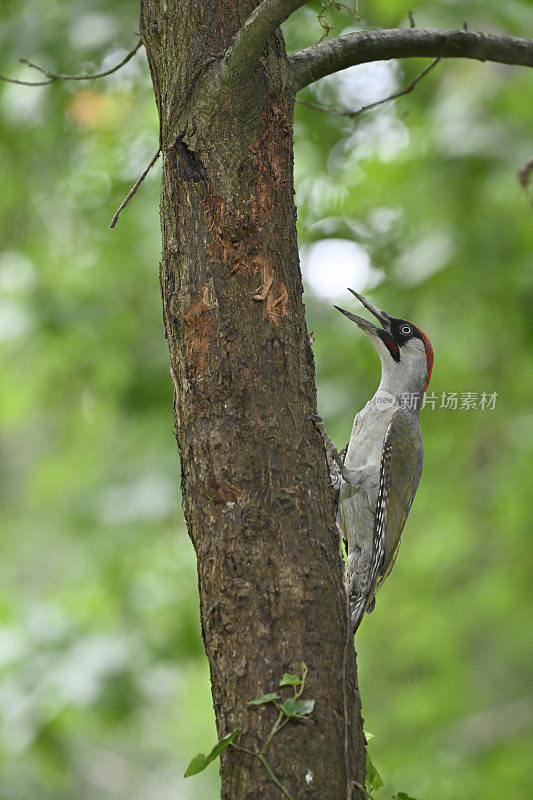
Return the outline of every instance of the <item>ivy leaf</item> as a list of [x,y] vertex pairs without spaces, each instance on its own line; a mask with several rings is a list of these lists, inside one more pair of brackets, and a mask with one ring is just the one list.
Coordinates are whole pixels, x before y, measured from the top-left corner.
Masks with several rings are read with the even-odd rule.
[[394,800],[416,800],[416,799],[404,792],[398,792],[393,799]]
[[289,673],[284,673],[279,685],[280,687],[289,686],[295,686],[301,684],[302,680],[298,675]]
[[272,693],[268,693],[259,698],[247,702],[248,705],[260,705],[268,703],[279,699],[279,694],[276,692]]
[[370,757],[367,752],[366,759],[366,779],[365,784],[368,792],[376,791],[383,786],[383,781],[381,778]]
[[194,757],[191,761],[183,777],[189,777],[202,771],[226,749],[233,741],[239,732],[239,728],[235,730],[223,737],[218,742],[207,756],[201,753]]
[[313,711],[315,703],[315,699],[303,700],[297,700],[290,698],[283,703],[280,707],[281,709],[287,717],[303,718]]

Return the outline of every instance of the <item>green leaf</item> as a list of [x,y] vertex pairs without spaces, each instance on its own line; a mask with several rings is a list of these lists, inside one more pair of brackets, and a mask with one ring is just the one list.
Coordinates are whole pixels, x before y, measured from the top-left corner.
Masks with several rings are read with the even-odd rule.
[[298,675],[289,673],[284,673],[279,685],[280,687],[289,686],[293,686],[298,685],[303,681]]
[[280,707],[286,716],[302,718],[308,715],[313,711],[315,703],[315,699],[303,700],[297,700],[290,698],[283,703]]
[[268,703],[279,699],[279,694],[276,692],[272,693],[268,693],[257,699],[252,700],[247,703],[249,705],[260,705]]
[[370,792],[375,791],[379,789],[383,786],[383,781],[381,778],[370,757],[367,752],[366,759],[366,779],[365,783],[367,791]]
[[225,736],[218,742],[207,756],[201,753],[194,757],[191,761],[183,777],[189,777],[202,771],[226,749],[233,741],[240,731],[236,729]]
[[374,738],[374,734],[371,733],[366,731],[363,731],[364,735],[366,739],[367,743],[372,739]]
[[398,792],[393,799],[394,800],[416,800],[416,799],[404,792]]

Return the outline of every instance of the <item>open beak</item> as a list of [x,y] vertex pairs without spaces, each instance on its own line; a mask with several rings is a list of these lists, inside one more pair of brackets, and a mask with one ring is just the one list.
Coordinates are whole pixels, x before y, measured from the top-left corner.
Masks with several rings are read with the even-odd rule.
[[355,323],[368,335],[373,336],[378,336],[382,329],[389,330],[390,322],[391,318],[388,314],[380,309],[364,297],[353,290],[348,289],[363,305],[366,308],[378,319],[381,324],[382,328],[379,328],[372,323],[356,315],[337,306],[334,307]]

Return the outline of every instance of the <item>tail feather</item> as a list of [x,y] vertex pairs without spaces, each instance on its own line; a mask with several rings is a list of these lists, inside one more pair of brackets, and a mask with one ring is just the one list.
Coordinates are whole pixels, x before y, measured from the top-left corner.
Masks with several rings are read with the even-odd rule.
[[354,635],[360,624],[365,612],[366,606],[366,598],[362,596],[350,596],[350,611]]
[[356,632],[364,616],[365,612],[370,614],[374,610],[375,604],[375,595],[369,603],[366,597],[362,596],[352,595],[350,598],[350,611],[353,628],[353,632]]

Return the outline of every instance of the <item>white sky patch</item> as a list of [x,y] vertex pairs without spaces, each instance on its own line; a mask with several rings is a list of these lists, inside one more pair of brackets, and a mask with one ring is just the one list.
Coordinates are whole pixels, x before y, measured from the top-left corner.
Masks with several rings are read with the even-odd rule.
[[401,207],[390,208],[392,207],[373,207],[368,214],[368,223],[374,233],[382,235],[386,233],[400,220],[402,213]]
[[452,233],[444,230],[440,230],[429,234],[408,248],[395,262],[394,270],[399,279],[407,285],[415,285],[424,281],[445,267],[455,252],[455,246]]
[[139,477],[130,484],[112,487],[103,492],[98,510],[99,518],[103,524],[125,524],[130,522],[165,518],[175,510],[176,504],[174,484],[164,475],[148,473]]
[[[128,147],[124,149],[121,158],[121,167],[120,172],[123,179],[130,181],[135,181],[144,170],[154,154],[154,145],[153,138],[140,135],[133,140]],[[157,168],[151,170],[148,174],[145,180],[147,182],[152,180],[156,181],[160,180]]]
[[317,216],[323,214],[325,208],[334,209],[341,204],[348,197],[348,189],[341,182],[333,180],[323,175],[321,176],[311,176],[297,182],[296,187],[295,199],[297,207],[301,205],[305,202],[311,215]]
[[513,140],[508,135],[508,130],[503,122],[486,116],[487,101],[492,95],[493,82],[500,80],[503,73],[492,65],[492,80],[485,80],[477,71],[469,72],[467,80],[462,77],[464,72],[450,72],[435,96],[432,106],[428,111],[432,119],[432,134],[440,151],[455,158],[465,155],[480,154],[497,157],[501,154],[502,147],[508,152]]
[[22,337],[30,332],[33,326],[31,316],[23,306],[19,303],[5,299],[0,302],[0,341],[7,341]]
[[0,256],[0,290],[8,292],[17,292],[27,290],[33,287],[36,281],[36,276],[35,269],[32,263],[23,253],[16,251],[4,251]]
[[[352,163],[376,156],[384,162],[392,162],[408,144],[410,139],[408,129],[397,117],[394,105],[386,104],[362,116],[349,136],[340,140],[332,149],[328,161],[328,169],[345,169],[347,160]],[[327,106],[356,111],[363,107],[388,97],[399,89],[401,84],[401,69],[397,61],[379,61],[352,67],[325,78],[315,84],[314,91],[318,101]]]
[[390,163],[398,158],[399,154],[407,147],[410,141],[410,137],[408,129],[396,116],[393,110],[389,109],[387,113],[375,117],[364,126],[359,138],[355,137],[355,154],[357,158],[364,158],[371,157],[375,154],[380,160],[386,163]]
[[71,44],[74,50],[85,49],[89,49],[101,46],[114,39],[117,32],[117,24],[116,19],[109,15],[95,12],[81,15],[74,18],[70,31],[70,38]]
[[346,171],[364,160],[375,156],[385,163],[389,163],[397,159],[402,150],[408,146],[410,139],[409,131],[403,123],[397,118],[393,109],[389,109],[386,113],[370,114],[363,119],[350,136],[341,140],[332,148],[328,157],[328,170]]
[[[111,85],[125,89],[131,88],[145,67],[145,58],[144,53],[137,52],[129,61],[116,72],[111,74],[107,79]],[[114,67],[123,60],[129,51],[125,49],[112,48],[104,57],[101,64],[101,71],[105,71]]]
[[338,86],[337,90],[339,99],[344,106],[356,109],[362,105],[367,105],[390,95],[398,89],[400,69],[396,61],[380,61],[358,65],[338,73]]
[[0,668],[17,663],[20,659],[28,657],[28,648],[26,640],[21,630],[14,626],[10,627],[1,626],[0,631]]
[[330,299],[345,296],[347,286],[358,291],[375,286],[382,281],[382,273],[371,266],[370,256],[364,247],[356,242],[345,239],[335,238],[321,240],[303,249],[301,255],[302,269],[306,283],[316,296]]
[[349,110],[356,110],[361,107],[382,99],[395,92],[399,88],[400,68],[396,61],[378,61],[354,66],[324,78],[315,85],[316,96],[320,98],[322,87],[334,90],[341,106]]
[[[44,115],[44,99],[49,87],[45,86],[37,86],[33,87],[10,84],[6,84],[3,88],[0,107],[5,121],[19,128],[25,126],[31,127],[41,121]],[[38,74],[33,70],[21,68],[11,76],[18,79],[29,81],[39,80]]]

